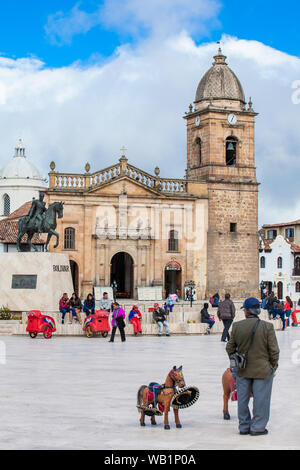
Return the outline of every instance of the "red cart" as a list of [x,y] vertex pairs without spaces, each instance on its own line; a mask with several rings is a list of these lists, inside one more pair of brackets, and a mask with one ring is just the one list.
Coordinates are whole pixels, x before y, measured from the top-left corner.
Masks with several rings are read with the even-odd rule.
[[110,331],[109,318],[109,313],[105,310],[96,311],[94,315],[90,315],[86,318],[84,322],[83,329],[85,332],[87,337],[90,338],[97,334],[101,334],[104,338],[108,336],[108,332]]
[[[292,318],[292,326],[296,326],[300,325],[300,310],[297,310],[293,311],[291,316]],[[297,316],[298,314],[298,318]]]
[[26,330],[31,338],[35,338],[38,333],[42,333],[46,339],[50,339],[52,337],[52,333],[56,331],[56,327],[55,320],[51,317],[47,315],[42,315],[40,311],[33,310],[33,311],[28,312],[28,321]]

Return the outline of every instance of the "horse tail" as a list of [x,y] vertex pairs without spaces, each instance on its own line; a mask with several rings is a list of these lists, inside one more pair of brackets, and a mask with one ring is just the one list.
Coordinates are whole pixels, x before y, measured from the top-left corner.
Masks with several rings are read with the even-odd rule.
[[137,405],[141,405],[142,403],[143,397],[143,393],[146,387],[147,389],[147,386],[146,385],[142,385],[139,389],[137,393]]

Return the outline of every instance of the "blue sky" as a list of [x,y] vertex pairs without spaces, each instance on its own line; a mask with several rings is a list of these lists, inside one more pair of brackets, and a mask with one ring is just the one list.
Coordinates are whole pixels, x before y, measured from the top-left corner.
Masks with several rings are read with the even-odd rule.
[[[127,30],[117,25],[100,23],[93,26],[86,32],[75,34],[68,43],[61,41],[55,43],[46,31],[47,24],[52,16],[61,13],[65,16],[77,5],[78,10],[91,14],[95,13],[103,3],[96,0],[83,0],[77,2],[73,0],[40,0],[12,1],[1,2],[0,23],[0,52],[4,55],[12,58],[34,56],[40,58],[48,67],[59,67],[68,65],[78,60],[85,62],[95,58],[109,57],[119,45],[125,43],[134,43],[149,34],[149,29],[140,24],[133,31]],[[296,35],[300,12],[300,1],[288,1],[288,8],[281,2],[276,2],[269,0],[223,0],[213,21],[208,21],[207,31],[193,29],[190,34],[198,43],[204,41],[217,41],[223,33],[243,39],[254,39],[272,47],[292,55],[299,55],[298,41]]]

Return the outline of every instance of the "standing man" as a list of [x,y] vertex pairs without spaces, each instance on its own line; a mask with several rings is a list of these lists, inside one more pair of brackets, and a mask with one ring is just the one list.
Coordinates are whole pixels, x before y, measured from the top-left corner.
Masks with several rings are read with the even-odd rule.
[[[254,298],[247,298],[242,306],[245,314],[245,320],[234,323],[231,338],[226,347],[229,357],[237,351],[241,354],[246,354],[246,367],[242,369],[238,369],[236,382],[237,388],[239,428],[240,434],[244,435],[249,434],[253,436],[264,435],[268,433],[266,426],[269,419],[271,395],[274,372],[278,369],[279,349],[274,328],[272,324],[258,319],[260,312],[260,303],[258,299]],[[253,394],[253,417],[252,420],[248,406],[252,392]]]
[[220,321],[223,321],[224,328],[221,339],[222,342],[226,342],[226,338],[229,342],[230,339],[229,330],[232,324],[233,320],[235,316],[235,307],[233,302],[231,301],[229,293],[225,293],[225,300],[220,302],[218,308],[217,314]]

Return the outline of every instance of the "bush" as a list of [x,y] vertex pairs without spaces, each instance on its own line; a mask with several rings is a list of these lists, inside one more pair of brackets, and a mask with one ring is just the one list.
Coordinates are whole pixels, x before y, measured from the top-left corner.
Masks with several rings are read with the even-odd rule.
[[0,308],[0,320],[10,320],[12,316],[11,313],[10,309],[8,307],[2,306],[2,308]]

